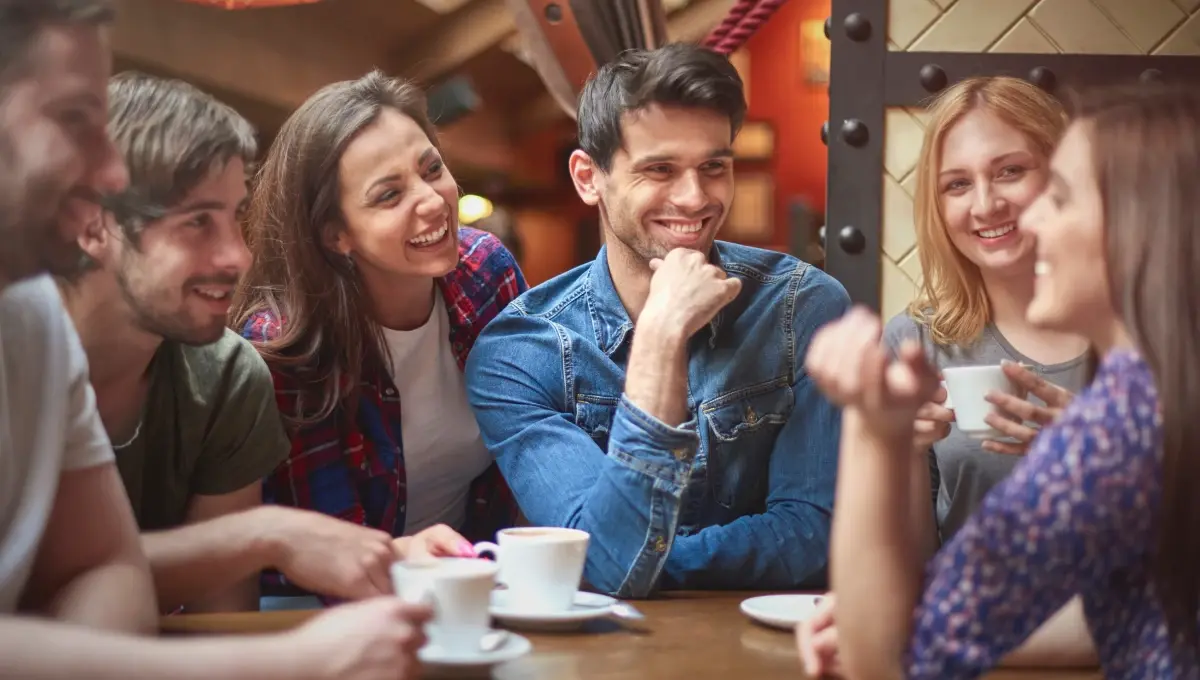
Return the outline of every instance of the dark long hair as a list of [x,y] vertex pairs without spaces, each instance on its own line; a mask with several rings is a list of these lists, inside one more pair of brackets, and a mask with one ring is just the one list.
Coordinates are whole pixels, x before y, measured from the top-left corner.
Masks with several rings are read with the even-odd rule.
[[1081,97],[1073,108],[1076,120],[1087,127],[1105,218],[1110,290],[1116,309],[1154,374],[1163,417],[1163,489],[1152,573],[1157,594],[1167,618],[1174,648],[1190,655],[1200,650],[1197,622],[1200,611],[1200,495],[1195,488],[1200,481],[1200,290],[1200,194],[1195,187],[1200,174],[1200,93],[1193,89],[1142,86],[1098,91]]
[[330,84],[313,95],[284,122],[257,175],[248,212],[247,242],[255,261],[239,286],[230,316],[234,329],[239,331],[255,314],[265,311],[285,321],[279,336],[255,344],[269,366],[294,376],[301,390],[295,412],[281,415],[292,428],[326,419],[340,404],[353,402],[366,362],[380,361],[385,349],[380,329],[370,315],[370,309],[350,260],[327,248],[345,224],[339,203],[339,161],[348,144],[386,108],[395,109],[418,123],[436,148],[439,140],[426,112],[426,99],[413,84],[374,71],[357,80]]

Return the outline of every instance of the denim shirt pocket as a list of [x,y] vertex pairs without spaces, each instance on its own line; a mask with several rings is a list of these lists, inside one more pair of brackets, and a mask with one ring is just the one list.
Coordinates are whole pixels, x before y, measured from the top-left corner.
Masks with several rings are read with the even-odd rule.
[[770,458],[777,436],[793,411],[794,399],[793,390],[786,381],[774,380],[727,393],[705,404],[702,409],[712,435],[709,439],[708,478],[716,501],[724,507],[746,512],[762,505],[765,497]]
[[602,449],[607,451],[609,436],[619,399],[615,397],[609,397],[581,394],[576,396],[575,419],[576,425],[585,431],[596,443]]

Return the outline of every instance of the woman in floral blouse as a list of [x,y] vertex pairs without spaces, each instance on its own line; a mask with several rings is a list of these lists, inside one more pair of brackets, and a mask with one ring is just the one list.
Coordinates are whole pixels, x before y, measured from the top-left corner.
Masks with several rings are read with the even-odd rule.
[[919,346],[906,345],[892,363],[879,343],[882,325],[874,315],[858,309],[823,330],[811,347],[806,365],[827,396],[845,407],[831,565],[840,665],[851,678],[968,678],[980,676],[1018,646],[1077,593],[1081,596],[1086,624],[1106,676],[1114,678],[1198,677],[1197,614],[1200,603],[1200,495],[1193,491],[1200,475],[1200,390],[1200,316],[1195,309],[1200,298],[1200,198],[1190,186],[1200,174],[1200,92],[1145,88],[1099,93],[1082,103],[1053,160],[1049,186],[1020,219],[1037,237],[1037,290],[1026,316],[1040,326],[1084,335],[1102,358],[1093,381],[1035,441],[1027,457],[924,569],[905,514],[911,466],[925,464],[908,453],[916,411],[939,385]]

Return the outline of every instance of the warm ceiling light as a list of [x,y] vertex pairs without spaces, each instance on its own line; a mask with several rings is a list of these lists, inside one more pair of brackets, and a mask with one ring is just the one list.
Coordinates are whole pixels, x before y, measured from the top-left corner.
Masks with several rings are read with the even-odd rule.
[[447,14],[456,10],[467,4],[468,0],[415,0],[420,4],[440,14]]
[[322,0],[186,0],[187,2],[218,7],[231,10],[240,9],[248,9],[266,7],[274,7],[307,4],[313,4]]
[[460,224],[469,225],[474,223],[491,215],[493,211],[493,206],[492,202],[481,196],[470,194],[465,194],[459,200],[459,220]]

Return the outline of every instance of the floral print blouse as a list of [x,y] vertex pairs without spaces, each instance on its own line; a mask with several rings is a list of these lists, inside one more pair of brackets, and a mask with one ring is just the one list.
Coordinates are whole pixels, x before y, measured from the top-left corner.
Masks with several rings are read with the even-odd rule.
[[1192,678],[1200,676],[1196,659],[1175,660],[1169,647],[1165,619],[1150,581],[1149,560],[1154,544],[1155,518],[1162,490],[1160,451],[1162,432],[1155,385],[1148,365],[1134,350],[1118,349],[1106,355],[1093,382],[1080,393],[1055,424],[1041,433],[1022,464],[987,496],[982,507],[928,565],[925,589],[916,611],[906,670],[910,678],[974,678],[991,669],[1074,596],[1081,594],[1089,626],[1106,678]]

